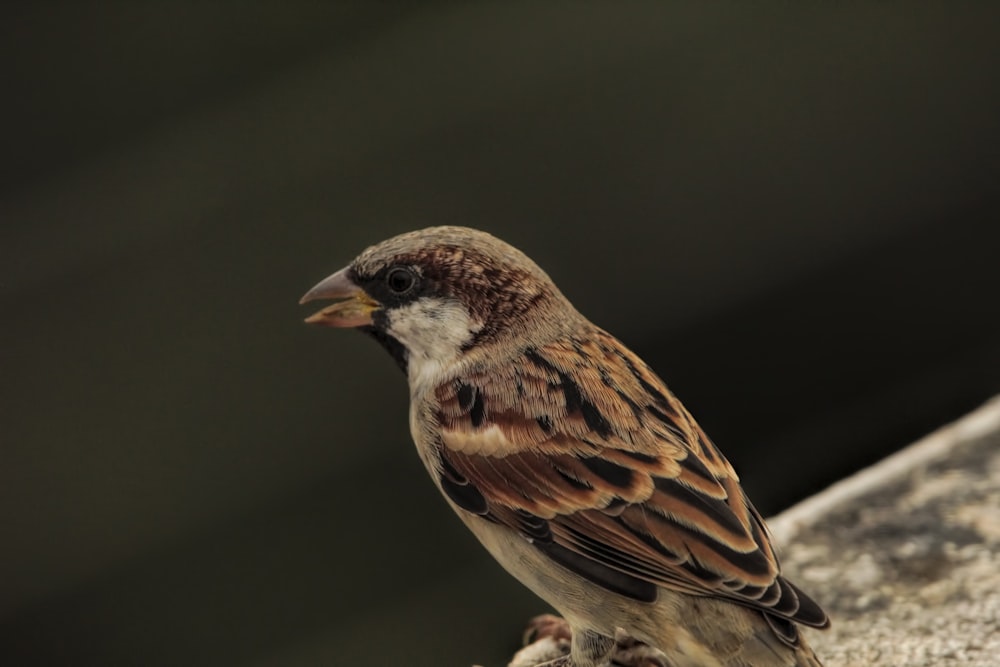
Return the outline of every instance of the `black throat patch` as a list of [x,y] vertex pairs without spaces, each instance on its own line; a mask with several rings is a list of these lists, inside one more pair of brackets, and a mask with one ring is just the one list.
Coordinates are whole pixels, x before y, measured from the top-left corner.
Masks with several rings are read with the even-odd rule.
[[386,332],[383,328],[375,326],[363,326],[358,329],[375,339],[390,355],[404,374],[408,374],[408,352],[404,345],[398,340]]

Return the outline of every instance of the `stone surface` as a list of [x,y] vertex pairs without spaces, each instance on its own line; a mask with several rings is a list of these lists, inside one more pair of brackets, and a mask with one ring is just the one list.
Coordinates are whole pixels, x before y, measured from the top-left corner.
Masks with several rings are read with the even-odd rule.
[[834,623],[827,632],[806,631],[808,638],[827,665],[857,666],[878,665],[906,667],[958,665],[1000,665],[1000,400],[995,399],[970,416],[774,519],[771,525],[782,548],[783,567],[790,577],[824,604]]

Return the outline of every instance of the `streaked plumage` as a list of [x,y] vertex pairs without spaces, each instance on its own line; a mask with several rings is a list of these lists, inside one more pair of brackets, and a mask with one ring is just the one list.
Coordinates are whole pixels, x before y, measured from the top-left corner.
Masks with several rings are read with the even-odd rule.
[[442,226],[399,236],[367,249],[350,266],[319,284],[302,299],[345,298],[307,320],[331,326],[359,326],[380,341],[407,373],[411,391],[410,427],[419,453],[437,485],[463,521],[506,569],[561,612],[573,629],[573,662],[580,667],[605,663],[617,628],[662,650],[676,665],[819,665],[796,628],[796,623],[825,628],[829,621],[819,606],[783,578],[761,517],[743,493],[734,470],[678,400],[648,366],[621,343],[578,313],[542,270],[518,250],[482,231]]

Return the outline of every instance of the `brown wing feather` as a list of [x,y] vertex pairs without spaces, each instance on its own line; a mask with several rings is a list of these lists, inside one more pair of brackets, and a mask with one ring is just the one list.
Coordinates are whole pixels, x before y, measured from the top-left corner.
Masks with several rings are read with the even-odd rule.
[[[445,490],[462,507],[519,531],[554,559],[610,589],[641,599],[649,598],[651,583],[691,594],[725,598],[786,619],[821,627],[829,621],[814,602],[783,580],[762,519],[743,494],[734,471],[681,404],[645,364],[610,335],[595,329],[587,339],[568,340],[524,351],[522,360],[486,374],[471,373],[438,389],[442,471]],[[789,641],[786,627],[778,634]]]

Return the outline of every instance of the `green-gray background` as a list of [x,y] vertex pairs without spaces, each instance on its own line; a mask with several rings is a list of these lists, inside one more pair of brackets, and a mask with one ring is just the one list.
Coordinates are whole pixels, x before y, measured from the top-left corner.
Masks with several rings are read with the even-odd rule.
[[538,259],[582,311],[624,339],[662,373],[737,465],[753,498],[769,514],[966,410],[999,389],[1000,183],[999,5],[987,2],[547,3],[136,3],[12,4],[0,11],[0,305],[0,662],[12,665],[501,665],[515,646],[522,622],[545,607],[499,571],[438,498],[408,442],[405,382],[381,350],[357,334],[306,328],[296,298],[367,245],[397,232],[436,223],[469,224],[497,233]]

